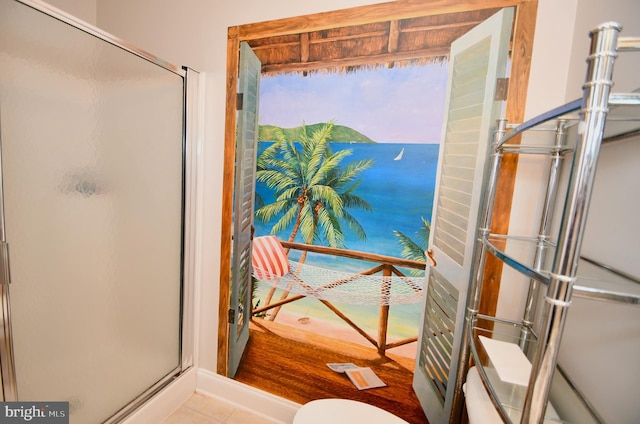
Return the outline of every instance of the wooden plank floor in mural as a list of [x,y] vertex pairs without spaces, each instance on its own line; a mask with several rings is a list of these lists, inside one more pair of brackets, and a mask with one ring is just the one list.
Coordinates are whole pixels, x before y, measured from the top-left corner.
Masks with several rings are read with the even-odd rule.
[[[301,404],[315,399],[330,398],[340,398],[356,400],[375,405],[392,413],[413,424],[425,424],[427,421],[417,398],[411,387],[414,363],[412,359],[387,353],[386,357],[381,357],[373,346],[368,347],[302,330],[274,322],[254,318],[250,327],[250,339],[240,367],[236,375],[236,380]],[[359,391],[351,382],[346,375],[334,372],[327,367],[326,363],[350,363],[363,367],[370,367],[388,386]]]

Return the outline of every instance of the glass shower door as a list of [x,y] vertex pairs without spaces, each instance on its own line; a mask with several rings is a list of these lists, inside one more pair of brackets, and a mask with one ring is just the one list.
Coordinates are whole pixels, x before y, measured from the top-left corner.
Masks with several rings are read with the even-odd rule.
[[[71,423],[102,423],[153,386],[181,370],[180,334],[183,216],[183,72],[132,53],[129,49],[14,0],[0,0],[0,133],[5,237],[9,247],[11,284],[2,286],[4,292],[11,291],[10,307],[4,310],[5,325],[10,314],[18,401],[69,401]],[[15,396],[5,387],[5,399]],[[6,361],[2,371],[7,381]]]

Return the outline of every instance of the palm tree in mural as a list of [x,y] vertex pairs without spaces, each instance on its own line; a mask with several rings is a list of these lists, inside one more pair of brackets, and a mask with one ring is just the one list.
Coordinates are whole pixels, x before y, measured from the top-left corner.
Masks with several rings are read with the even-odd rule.
[[256,181],[263,183],[274,191],[276,199],[273,203],[264,205],[256,211],[256,218],[266,223],[279,216],[271,231],[273,235],[293,226],[288,240],[293,241],[300,234],[303,242],[309,244],[316,242],[324,243],[331,247],[344,248],[344,223],[362,239],[366,238],[365,231],[348,209],[353,208],[371,211],[371,206],[354,192],[359,184],[358,175],[372,166],[373,160],[360,160],[341,167],[342,160],[353,153],[349,148],[333,153],[329,143],[333,123],[329,122],[309,135],[304,123],[299,134],[299,148],[294,140],[288,140],[280,130],[276,142],[264,151],[257,160]]
[[[329,143],[334,122],[329,122],[309,134],[304,122],[298,135],[299,142],[287,138],[281,131],[277,133],[275,143],[266,149],[257,160],[256,181],[264,184],[275,193],[275,202],[264,205],[257,209],[255,215],[257,219],[266,222],[278,218],[271,230],[272,235],[292,228],[288,240],[293,242],[299,234],[305,244],[323,243],[331,247],[344,248],[344,226],[355,232],[358,238],[362,239],[366,238],[366,233],[355,217],[348,210],[355,209],[373,210],[368,202],[354,193],[359,183],[358,176],[373,165],[373,160],[361,160],[352,162],[342,167],[342,161],[353,152],[349,149],[333,152]],[[303,252],[300,262],[306,260],[306,252]],[[271,300],[272,290],[267,296],[267,303]],[[271,314],[272,320],[277,314],[278,308]]]
[[[393,230],[393,231],[402,247],[401,256],[406,259],[426,262],[426,251],[428,248],[431,226],[428,220],[422,217],[422,225],[417,232],[418,240],[417,242],[413,240],[398,230]],[[418,270],[412,270],[409,272],[413,275],[418,275],[422,272]]]

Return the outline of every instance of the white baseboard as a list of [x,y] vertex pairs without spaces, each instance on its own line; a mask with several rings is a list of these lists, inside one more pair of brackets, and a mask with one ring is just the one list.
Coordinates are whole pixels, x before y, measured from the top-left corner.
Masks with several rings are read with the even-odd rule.
[[195,392],[197,380],[197,370],[192,368],[172,382],[158,393],[144,405],[134,413],[122,422],[122,424],[156,424],[160,423],[171,414],[191,396]]
[[207,396],[219,399],[232,404],[240,409],[244,409],[278,423],[289,424],[293,422],[293,418],[295,414],[302,405],[288,400],[238,382],[229,378],[224,377],[210,371],[199,369],[197,373],[197,392]]

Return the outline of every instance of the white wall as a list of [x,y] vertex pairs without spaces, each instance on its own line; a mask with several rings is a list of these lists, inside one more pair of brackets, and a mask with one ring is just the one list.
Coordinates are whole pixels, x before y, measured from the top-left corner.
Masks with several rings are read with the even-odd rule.
[[97,24],[97,0],[51,0],[46,2],[55,7],[94,26]]

